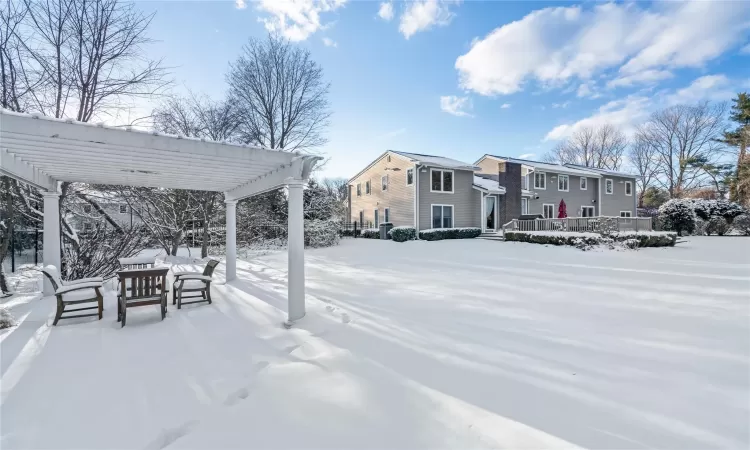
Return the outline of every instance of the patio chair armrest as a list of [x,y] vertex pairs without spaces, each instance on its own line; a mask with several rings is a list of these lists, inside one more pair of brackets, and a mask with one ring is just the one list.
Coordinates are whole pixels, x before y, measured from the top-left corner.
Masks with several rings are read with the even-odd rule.
[[190,271],[183,271],[179,272],[173,272],[173,276],[176,278],[183,276],[196,275],[201,275],[201,273],[200,272]]
[[92,277],[90,278],[86,278],[75,280],[68,280],[64,281],[65,285],[71,285],[85,283],[103,283],[104,279],[101,277]]
[[200,274],[192,274],[188,275],[183,275],[180,277],[180,281],[185,280],[195,280],[210,281],[213,279],[209,276]]
[[56,295],[86,289],[90,289],[101,288],[103,287],[102,283],[96,282],[90,282],[88,283],[81,283],[72,285],[64,286],[58,289],[55,293]]

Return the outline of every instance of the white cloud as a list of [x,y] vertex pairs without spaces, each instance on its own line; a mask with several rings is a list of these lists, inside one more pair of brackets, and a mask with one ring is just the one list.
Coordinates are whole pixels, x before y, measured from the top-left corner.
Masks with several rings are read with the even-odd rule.
[[518,156],[519,159],[531,159],[535,157],[537,155],[534,153],[526,153]]
[[631,96],[624,99],[612,101],[600,107],[596,113],[591,116],[573,123],[560,125],[554,128],[545,136],[544,141],[549,141],[560,140],[568,137],[574,132],[582,127],[602,125],[606,123],[611,124],[620,128],[627,133],[631,131],[636,124],[646,118],[649,112],[650,102],[650,98],[639,96]]
[[741,53],[746,54],[750,54],[750,43],[749,43],[743,47],[740,51]]
[[238,9],[244,9],[247,7],[246,2],[245,0],[235,0],[235,7]]
[[552,108],[560,108],[564,109],[568,107],[571,103],[570,101],[565,101],[567,102],[559,103],[554,103],[552,104]]
[[704,76],[696,79],[688,86],[678,90],[673,94],[668,96],[666,102],[671,105],[678,104],[692,104],[706,100],[718,101],[727,100],[734,96],[735,92],[730,84],[729,78],[722,74]]
[[327,37],[323,37],[322,40],[323,44],[327,47],[337,47],[337,42]]
[[450,114],[458,116],[472,116],[469,112],[472,108],[471,98],[467,97],[447,96],[440,96],[440,104],[441,110]]
[[624,75],[609,81],[606,86],[610,88],[621,87],[629,87],[638,84],[645,84],[652,83],[671,78],[674,77],[670,71],[662,70],[646,70],[630,75]]
[[380,4],[378,16],[385,21],[389,21],[393,19],[394,15],[393,2],[384,2]]
[[636,3],[617,3],[597,4],[593,6],[552,7],[534,11],[521,19],[497,28],[484,37],[475,41],[467,53],[457,58],[455,66],[459,73],[461,87],[485,95],[508,94],[522,90],[526,82],[533,80],[548,86],[562,86],[576,79],[584,82],[609,69],[619,68],[622,77],[633,76],[645,70],[663,71],[672,68],[701,66],[735,45],[750,26],[750,2],[723,2],[720,8],[713,2],[657,2],[649,10]]
[[[320,14],[334,11],[345,4],[347,0],[261,0],[258,4],[258,10],[267,13],[270,17],[259,18],[269,32],[277,32],[292,41],[302,41],[306,39],[317,31],[326,27],[321,23]],[[244,3],[245,0],[238,0]]]
[[458,0],[416,0],[409,3],[404,12],[400,17],[399,30],[407,40],[417,32],[428,30],[434,26],[443,26],[449,24],[454,15],[450,10],[450,6],[458,2]]
[[506,103],[502,104],[500,108],[503,109],[507,109],[511,107],[511,104],[509,103]]

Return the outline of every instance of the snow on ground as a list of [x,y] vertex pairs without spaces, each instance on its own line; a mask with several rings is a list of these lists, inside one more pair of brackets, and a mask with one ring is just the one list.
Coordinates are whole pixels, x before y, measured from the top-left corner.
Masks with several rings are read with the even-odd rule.
[[[476,240],[398,243],[348,238],[338,247],[307,251],[308,315],[291,330],[284,330],[286,254],[269,253],[238,265],[238,281],[214,287],[215,304],[171,308],[163,323],[155,306],[133,309],[123,330],[116,324],[113,297],[106,298],[104,319],[69,321],[50,327],[55,300],[22,293],[4,301],[21,325],[0,332],[2,399],[0,448],[49,448],[405,448],[748,448],[750,377],[750,238],[690,237],[676,247],[621,251],[582,252],[572,248]],[[178,263],[176,271],[200,267]],[[223,263],[216,277],[223,279]]]

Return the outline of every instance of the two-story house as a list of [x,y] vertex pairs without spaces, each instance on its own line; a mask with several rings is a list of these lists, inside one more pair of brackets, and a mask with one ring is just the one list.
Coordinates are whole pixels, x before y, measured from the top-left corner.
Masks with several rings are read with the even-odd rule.
[[463,227],[480,227],[487,232],[499,230],[503,224],[524,214],[537,214],[547,218],[557,217],[560,201],[565,200],[569,217],[617,216],[632,217],[636,212],[635,176],[626,174],[571,165],[552,164],[490,155],[485,155],[473,164],[438,156],[392,151],[387,151],[349,180],[348,208],[350,220],[365,228],[376,227],[382,222],[391,222],[396,226],[409,225],[419,229]]

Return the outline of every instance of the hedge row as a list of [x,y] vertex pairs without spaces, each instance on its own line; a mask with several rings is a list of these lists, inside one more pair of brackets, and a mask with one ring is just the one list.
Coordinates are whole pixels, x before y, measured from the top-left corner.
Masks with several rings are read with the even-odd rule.
[[406,226],[399,226],[393,228],[388,232],[392,240],[396,242],[404,242],[408,240],[416,240],[416,230],[414,227]]
[[369,229],[363,229],[360,234],[360,237],[364,238],[373,239],[380,239],[380,230],[377,228],[371,228]]
[[465,227],[461,228],[436,228],[419,231],[419,238],[428,241],[433,241],[447,239],[469,239],[478,237],[481,233],[481,229],[476,227]]
[[625,243],[627,247],[635,247],[637,242],[637,247],[651,247],[674,246],[677,239],[677,234],[672,232],[628,232],[614,233],[609,238],[593,233],[586,233],[564,232],[559,233],[551,232],[535,232],[505,231],[505,241],[525,242],[541,244],[581,246],[582,245],[597,245],[613,241]]

